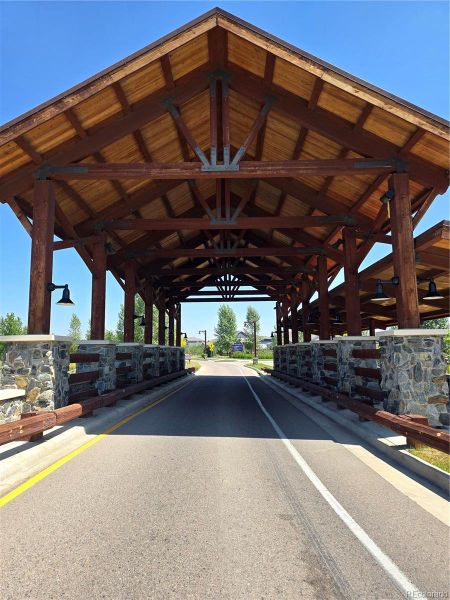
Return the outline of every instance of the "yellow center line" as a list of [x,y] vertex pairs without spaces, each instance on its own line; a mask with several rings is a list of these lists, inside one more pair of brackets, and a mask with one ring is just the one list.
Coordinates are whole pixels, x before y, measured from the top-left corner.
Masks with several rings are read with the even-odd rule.
[[178,392],[194,381],[190,380],[182,386],[170,392],[164,396],[123,419],[103,432],[60,459],[56,461],[49,466],[26,481],[7,494],[0,498],[0,508],[11,502],[11,501],[58,469],[66,463],[92,446],[133,419],[149,410]]

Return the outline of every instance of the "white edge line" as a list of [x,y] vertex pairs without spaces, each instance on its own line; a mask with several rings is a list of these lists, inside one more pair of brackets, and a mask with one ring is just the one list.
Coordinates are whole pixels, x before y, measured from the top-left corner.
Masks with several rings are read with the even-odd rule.
[[398,589],[408,597],[420,597],[421,593],[397,566],[379,547],[372,539],[358,524],[332,494],[322,482],[291,442],[286,435],[263,405],[262,402],[245,375],[241,367],[240,369],[242,374],[251,392],[263,413],[269,421],[280,439],[286,447],[296,462],[317,490],[327,502],[338,516],[347,526],[350,530],[394,582]]

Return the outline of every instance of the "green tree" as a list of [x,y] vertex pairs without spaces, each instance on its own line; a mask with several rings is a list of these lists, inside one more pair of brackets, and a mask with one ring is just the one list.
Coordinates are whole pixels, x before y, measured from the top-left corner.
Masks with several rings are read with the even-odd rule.
[[116,339],[118,343],[123,342],[124,338],[124,306],[125,305],[121,304],[118,315],[118,321],[116,327],[116,334],[115,332]]
[[105,332],[105,340],[113,341],[114,342],[118,342],[117,335],[115,331],[106,329]]
[[[0,317],[0,335],[21,335],[27,333],[27,328],[23,324],[21,319],[13,313],[7,313],[4,317]],[[0,344],[0,357],[4,357],[5,344]]]
[[[124,336],[124,306],[123,303],[120,307],[118,315],[118,320],[115,333],[109,331],[108,334],[113,337],[107,338],[105,332],[105,336],[106,339],[112,339],[118,343],[123,342]],[[140,324],[140,319],[135,319],[134,324],[134,336],[135,342],[144,343],[144,328]],[[158,342],[158,311],[155,305],[153,305],[153,330],[152,343],[157,344]],[[137,294],[135,301],[135,307],[134,311],[136,315],[145,316],[145,304],[142,298]],[[167,316],[166,318],[166,326],[167,324]]]
[[235,340],[237,331],[236,316],[232,308],[227,305],[220,305],[218,312],[218,321],[215,328],[215,332],[217,339],[217,343],[216,347],[218,353],[223,354],[227,353],[231,350],[231,346]]
[[244,327],[244,331],[246,336],[244,342],[246,350],[251,352],[253,348],[253,344],[254,330],[252,321],[256,321],[256,329],[257,345],[260,331],[260,315],[254,307],[250,305],[247,309],[246,316],[246,321],[247,323]]
[[70,352],[75,352],[78,343],[81,339],[81,321],[76,313],[72,313],[72,314],[69,326],[69,335],[72,339],[72,343],[70,347]]
[[422,328],[433,329],[449,329],[449,318],[445,317],[446,318],[442,318],[427,320],[422,322],[421,326]]

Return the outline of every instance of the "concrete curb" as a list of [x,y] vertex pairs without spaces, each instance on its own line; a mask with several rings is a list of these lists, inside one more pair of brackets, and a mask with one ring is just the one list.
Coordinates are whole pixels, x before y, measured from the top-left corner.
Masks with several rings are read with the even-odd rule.
[[76,419],[65,424],[46,431],[42,442],[11,442],[0,447],[0,497],[4,495],[25,481],[84,444],[124,418],[145,407],[161,397],[186,385],[194,380],[195,374],[187,376],[168,383],[149,391],[140,393],[119,401],[116,406],[98,409],[93,416],[82,419]]
[[349,410],[334,410],[325,405],[318,396],[306,396],[303,392],[295,391],[290,387],[268,376],[258,374],[268,385],[291,396],[298,402],[303,403],[329,418],[360,438],[368,444],[384,454],[394,462],[417,475],[435,487],[448,498],[450,497],[450,474],[411,454],[405,448],[406,438],[396,435],[391,431],[373,422],[360,422],[357,416]]

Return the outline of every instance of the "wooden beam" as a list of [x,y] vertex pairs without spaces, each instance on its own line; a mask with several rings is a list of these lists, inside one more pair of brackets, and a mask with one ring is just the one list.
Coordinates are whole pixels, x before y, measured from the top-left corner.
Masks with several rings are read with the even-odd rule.
[[134,342],[134,319],[135,305],[136,283],[135,275],[136,267],[135,263],[129,261],[125,267],[125,290],[124,313],[124,342]]
[[[269,88],[265,86],[263,77],[259,77],[234,64],[229,66],[230,77],[230,86],[238,92],[246,95],[259,102],[263,101],[265,95],[272,92],[277,98],[276,109],[306,128],[315,131],[339,144],[368,157],[382,158],[387,156],[394,157],[400,155],[401,148],[389,141],[365,130],[355,130],[354,126],[343,118],[333,114],[322,108],[309,109],[307,101],[284,89],[273,84]],[[448,188],[448,176],[443,168],[408,153],[407,157],[411,177],[424,185],[438,188],[441,194]]]
[[356,235],[354,229],[346,227],[342,230],[344,242],[344,266],[345,288],[345,300],[346,318],[348,335],[355,336],[360,336],[362,330],[359,289],[358,270]]
[[182,218],[156,219],[137,219],[106,221],[98,222],[96,228],[100,230],[129,230],[150,231],[207,230],[227,230],[250,229],[285,229],[311,227],[318,227],[338,223],[346,225],[355,225],[355,220],[346,215],[332,215],[330,216],[275,217],[241,217],[235,220],[228,217],[224,219]]
[[399,328],[420,328],[420,315],[418,305],[418,297],[416,276],[415,255],[409,184],[409,178],[407,173],[399,173],[392,176],[389,180],[389,187],[394,195],[393,199],[390,203],[391,211],[391,223],[393,246],[393,252],[394,274],[400,277],[400,281],[397,290],[397,312]]
[[[186,296],[194,296],[203,297],[216,296],[219,292],[216,290],[187,290],[183,293],[186,293]],[[238,290],[233,291],[233,295],[238,296],[243,296],[254,295],[252,296],[268,295],[269,292],[265,290],[242,290],[238,289]],[[215,285],[210,283],[208,287]],[[267,287],[264,283],[262,287]],[[258,284],[255,281],[254,284]]]
[[32,225],[30,221],[24,212],[23,212],[15,198],[10,198],[7,202],[12,210],[23,226],[30,236],[32,235]]
[[[265,178],[264,182],[281,191],[294,197],[303,203],[307,204],[316,209],[327,214],[342,214],[348,212],[348,208],[345,203],[344,198],[341,201],[321,193],[306,185],[300,181],[286,178]],[[362,215],[354,215],[361,226],[371,226],[372,220]]]
[[52,249],[54,231],[55,215],[55,199],[54,184],[50,181],[36,181],[33,198],[33,222],[31,254],[28,324],[28,334],[50,334],[51,292],[47,290],[47,284],[52,282],[53,248]]
[[318,256],[318,274],[319,310],[320,314],[319,327],[319,338],[325,340],[330,339],[330,317],[328,293],[327,268],[327,260],[325,256]]
[[251,248],[253,247],[231,249],[225,248],[166,248],[146,250],[130,252],[124,252],[123,256],[129,258],[133,258],[141,256],[165,258],[194,257],[209,257],[214,258],[227,257],[268,256],[295,256],[315,254],[322,254],[324,250],[320,247],[310,247],[306,248],[289,246],[291,247],[263,247]]
[[[88,135],[76,142],[72,139],[42,155],[42,164],[63,164],[78,161],[87,157],[104,147],[135,131],[147,123],[164,115],[166,110],[162,103],[167,97],[166,89],[156,92],[133,106],[133,111],[127,114],[116,117],[106,124],[102,123],[90,130]],[[176,104],[183,104],[207,89],[208,85],[207,77],[202,66],[177,80],[176,86],[171,92],[171,96]],[[3,178],[0,183],[0,197],[7,198],[13,195],[22,193],[32,187],[36,168],[36,163],[31,163],[17,169]]]
[[147,283],[145,290],[146,290],[145,297],[145,313],[144,315],[146,324],[144,330],[144,344],[153,344],[153,296],[151,286]]
[[160,296],[158,304],[158,345],[166,345],[166,339],[165,310],[165,299]]
[[219,296],[216,298],[198,298],[200,299],[190,298],[186,299],[180,298],[179,301],[183,303],[204,303],[202,302],[210,303],[214,302],[221,303],[229,301],[230,302],[259,302],[264,301],[275,302],[274,298],[270,297],[257,297],[253,296],[245,297],[239,297],[228,300],[223,298],[223,296]]
[[175,346],[175,336],[174,338],[175,330],[175,310],[174,301],[171,297],[168,304],[168,346]]
[[211,179],[230,178],[234,179],[253,178],[282,178],[289,177],[338,175],[336,176],[361,175],[375,173],[392,173],[396,171],[398,165],[395,159],[337,159],[286,161],[241,161],[236,169],[210,169],[197,162],[167,163],[113,163],[95,164],[91,163],[45,166],[45,175],[53,180],[142,179]]
[[[223,269],[219,267],[203,267],[197,268],[193,267],[183,268],[184,267],[169,269],[153,269],[150,267],[145,270],[146,277],[166,277],[171,281],[179,277],[189,275],[196,275],[200,276],[211,275],[219,275],[225,272],[234,275],[259,275],[269,273],[280,276],[287,277],[292,276],[301,271],[299,268],[294,266],[290,268],[267,265],[263,267],[242,266]],[[314,271],[311,267],[307,267],[304,272],[311,273]]]
[[98,340],[103,340],[105,333],[105,313],[106,291],[106,250],[104,240],[101,240],[93,245],[93,262],[92,285],[91,312],[91,339]]
[[105,234],[100,234],[82,238],[70,239],[63,240],[61,241],[53,242],[53,251],[56,251],[64,249],[71,248],[78,246],[78,245],[95,244],[98,242],[105,242]]

